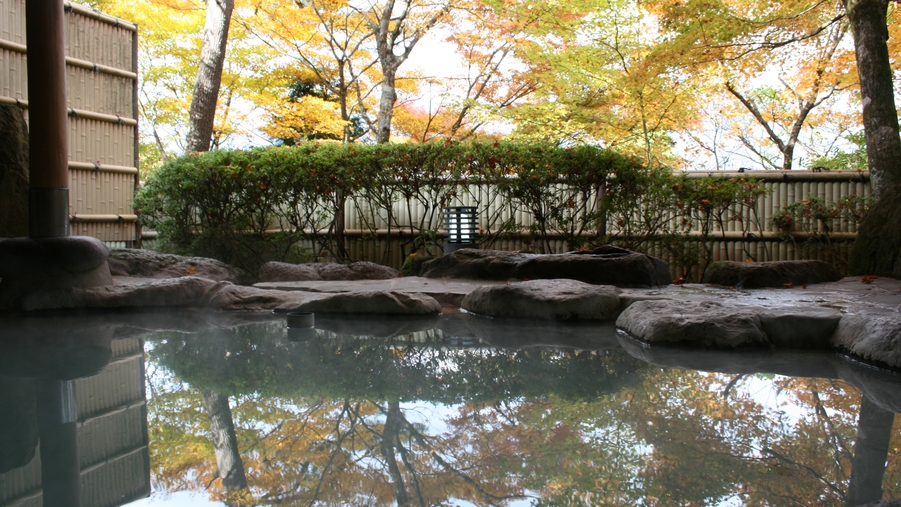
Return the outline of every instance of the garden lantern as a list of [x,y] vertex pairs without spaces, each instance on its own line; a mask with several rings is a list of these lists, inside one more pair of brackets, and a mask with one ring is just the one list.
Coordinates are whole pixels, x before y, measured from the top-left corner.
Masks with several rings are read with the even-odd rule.
[[445,254],[450,253],[462,248],[473,248],[476,246],[477,228],[477,216],[475,207],[455,206],[455,207],[445,207],[445,224],[448,236],[444,249]]

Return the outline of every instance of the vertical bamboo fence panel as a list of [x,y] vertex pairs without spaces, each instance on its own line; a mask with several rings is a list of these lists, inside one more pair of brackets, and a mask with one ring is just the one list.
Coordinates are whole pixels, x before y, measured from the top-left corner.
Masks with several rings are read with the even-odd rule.
[[[131,205],[138,182],[137,103],[137,29],[135,25],[77,4],[65,2],[66,18],[66,49],[69,132],[69,200],[70,234],[92,236],[114,246],[133,246],[140,235]],[[24,0],[0,0],[0,103],[17,104],[22,108],[26,119],[28,105],[26,63]]]
[[[811,197],[823,199],[828,205],[850,196],[868,197],[871,193],[868,172],[753,171],[737,172],[698,172],[686,172],[688,178],[753,178],[760,181],[770,193],[760,198],[753,208],[733,211],[731,220],[726,221],[724,229],[715,224],[707,240],[712,260],[764,261],[775,260],[798,260],[812,257],[800,246],[812,233],[797,228],[789,232],[794,241],[785,241],[783,232],[774,229],[770,222],[784,207]],[[391,224],[384,212],[376,213],[364,207],[364,203],[348,199],[345,213],[348,256],[353,259],[378,262],[398,268],[410,252],[404,250],[404,243],[410,239],[407,227],[431,215],[431,210],[417,203],[408,203],[404,201],[395,201],[392,212],[395,219]],[[497,212],[505,219],[513,216],[522,233],[507,235],[487,247],[500,250],[514,250],[529,249],[532,239],[527,232],[534,220],[528,211],[514,208],[501,200],[489,185],[469,187],[467,192],[459,192],[452,206],[476,206],[480,211],[479,220],[481,229],[491,229],[490,218]],[[843,220],[839,226],[824,236],[835,243],[836,251],[846,255],[857,232],[854,224]],[[561,253],[571,249],[565,240],[551,238],[547,253]],[[652,242],[647,247],[647,252],[669,261],[670,254],[661,244]],[[437,230],[439,237],[445,234],[439,213],[425,223],[426,229]],[[673,275],[699,277],[699,273],[689,273],[673,265]],[[700,238],[700,224],[693,223],[689,238]],[[616,224],[608,224],[608,233],[617,233]],[[816,257],[834,263],[835,259],[824,258],[821,252]]]

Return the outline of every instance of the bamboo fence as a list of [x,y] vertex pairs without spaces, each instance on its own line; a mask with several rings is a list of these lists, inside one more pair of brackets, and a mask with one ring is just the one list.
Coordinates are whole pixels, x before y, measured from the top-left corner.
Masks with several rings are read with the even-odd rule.
[[[66,49],[69,138],[69,200],[70,234],[93,236],[113,246],[133,246],[141,236],[131,205],[138,182],[137,29],[135,25],[74,3],[64,2],[66,14]],[[25,0],[0,0],[0,103],[15,104],[22,108],[26,121],[28,109],[25,32]]]

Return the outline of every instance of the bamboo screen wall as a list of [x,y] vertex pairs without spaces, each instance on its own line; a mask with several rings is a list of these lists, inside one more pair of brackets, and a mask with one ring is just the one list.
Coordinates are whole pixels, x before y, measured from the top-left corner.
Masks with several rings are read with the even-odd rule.
[[[136,229],[136,216],[131,207],[138,178],[137,127],[137,26],[80,5],[65,2],[66,18],[66,47],[69,132],[69,196],[70,234],[92,236],[116,246],[131,246],[139,233]],[[26,119],[28,106],[26,69],[25,0],[0,0],[0,103],[17,104],[23,109]]]
[[[743,173],[723,172],[689,172],[690,179],[717,176],[726,178],[749,177],[760,180],[771,193],[761,198],[753,210],[745,210],[744,225],[737,221],[727,221],[725,233],[715,226],[711,234],[713,260],[795,260],[810,258],[810,252],[800,246],[811,234],[805,230],[793,230],[791,235],[796,241],[783,241],[781,232],[770,227],[770,220],[784,207],[811,197],[818,197],[830,204],[850,195],[869,196],[871,192],[868,172],[752,171]],[[374,261],[399,268],[408,252],[402,250],[396,227],[392,228],[393,238],[387,236],[387,221],[384,216],[376,219],[374,232],[360,218],[360,212],[353,201],[349,199],[345,212],[348,255],[353,259]],[[502,250],[517,250],[529,247],[527,233],[533,219],[527,210],[520,210],[515,213],[516,222],[524,232],[496,242],[487,248]],[[854,223],[843,222],[827,236],[847,248],[856,236]],[[416,222],[429,211],[417,203],[410,203],[412,220]],[[452,205],[477,206],[476,199],[462,192]],[[559,253],[569,251],[569,245],[562,239],[551,241],[551,251]],[[400,200],[393,204],[395,216],[406,217],[408,202]],[[664,248],[652,246],[648,252],[670,261]],[[492,213],[503,204],[496,200],[488,208]],[[688,274],[673,266],[674,278]],[[429,225],[443,233],[443,223],[433,223]],[[608,224],[608,234],[617,233],[615,224]],[[691,235],[700,235],[700,227],[695,223]],[[302,246],[313,246],[305,241]]]

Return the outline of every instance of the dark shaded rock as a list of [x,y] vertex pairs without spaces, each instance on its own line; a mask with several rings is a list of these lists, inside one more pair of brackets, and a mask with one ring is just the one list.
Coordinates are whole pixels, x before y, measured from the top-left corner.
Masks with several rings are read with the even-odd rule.
[[863,359],[896,368],[901,368],[901,317],[897,314],[890,315],[869,315],[843,316],[832,338],[833,345],[853,355]]
[[832,266],[822,261],[814,260],[802,260],[800,261],[787,261],[755,262],[747,263],[732,261],[719,261],[709,264],[703,276],[702,283],[706,283],[747,289],[754,288],[775,287],[780,288],[790,284],[797,286],[841,280],[841,274]]
[[29,216],[28,207],[29,181],[28,162],[28,135],[27,126],[20,108],[14,105],[0,104],[0,175],[0,238],[24,237],[28,235]]
[[388,279],[400,277],[400,273],[396,270],[387,266],[380,265],[372,262],[361,261],[359,262],[355,262],[350,265],[351,270],[355,273],[358,278],[356,279]]
[[0,278],[25,276],[30,274],[39,275],[49,274],[84,273],[96,269],[106,261],[110,251],[103,242],[93,237],[77,236],[66,236],[49,238],[13,238],[0,243]]
[[782,348],[807,349],[825,349],[829,347],[831,338],[841,319],[840,313],[833,309],[821,308],[804,308],[793,307],[789,308],[769,308],[761,309],[759,315],[762,327],[772,345]]
[[465,296],[461,304],[462,308],[473,313],[495,317],[510,317],[558,320],[613,321],[619,310],[619,291],[616,287],[592,285],[574,280],[560,279],[552,280],[533,280],[502,285],[482,286]]
[[517,278],[535,279],[566,278],[599,285],[611,285],[619,287],[648,287],[668,285],[672,281],[669,265],[660,259],[643,254],[611,246],[602,246],[591,250],[539,256],[526,260],[517,269]]
[[321,278],[325,280],[351,280],[356,278],[349,266],[343,264],[331,263],[317,265],[316,268]]
[[422,268],[424,277],[436,278],[445,277],[493,280],[520,279],[570,279],[598,285],[611,285],[619,287],[647,287],[671,284],[669,266],[663,260],[611,246],[602,246],[593,250],[545,255],[486,250],[463,249],[425,263]]
[[505,280],[517,277],[516,271],[519,264],[538,255],[503,251],[470,249],[462,249],[429,261],[423,264],[421,276],[431,278],[459,278],[493,280]]
[[241,283],[249,281],[248,275],[239,269],[214,259],[199,257],[188,257],[177,255],[167,254],[141,249],[115,249],[110,252],[109,261],[110,271],[113,276],[126,276],[152,278],[176,278],[190,276],[200,277],[215,281],[226,281],[234,283]]
[[321,280],[380,280],[396,278],[401,274],[392,268],[367,261],[362,261],[349,264],[331,263],[320,263],[292,264],[280,262],[268,262],[261,267],[258,278],[260,282],[316,281]]
[[319,297],[296,306],[284,305],[278,307],[276,311],[293,311],[323,313],[354,314],[358,313],[381,314],[425,315],[439,313],[441,307],[437,300],[424,294],[418,293],[408,293],[393,291],[358,291],[333,294],[320,294]]
[[874,275],[901,279],[901,184],[886,190],[874,206],[869,209],[858,230],[858,235],[854,243],[849,260],[849,272],[854,275]]
[[14,238],[0,242],[0,309],[17,307],[22,299],[30,293],[68,287],[83,288],[106,286],[113,283],[107,263],[108,249],[104,243],[93,237],[74,236],[43,238]]

